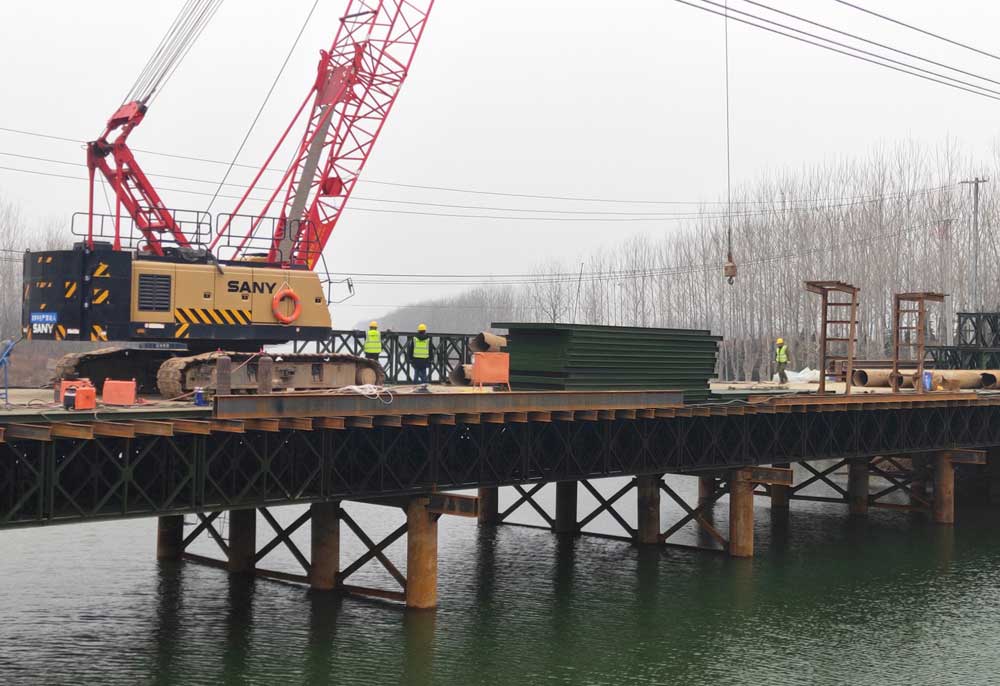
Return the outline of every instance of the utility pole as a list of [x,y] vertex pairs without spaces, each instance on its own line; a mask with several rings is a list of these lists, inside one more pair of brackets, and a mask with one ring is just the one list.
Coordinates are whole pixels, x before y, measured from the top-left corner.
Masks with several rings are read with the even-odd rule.
[[973,188],[973,199],[974,203],[973,214],[973,257],[972,274],[971,307],[973,311],[980,311],[979,294],[978,269],[980,246],[979,217],[979,185],[989,181],[987,177],[980,178],[978,176],[971,180],[964,180],[959,183],[964,184],[971,184]]

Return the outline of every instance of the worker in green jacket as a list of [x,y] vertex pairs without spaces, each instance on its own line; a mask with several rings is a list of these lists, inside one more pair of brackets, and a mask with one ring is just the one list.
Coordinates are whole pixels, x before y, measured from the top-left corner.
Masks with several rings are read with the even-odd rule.
[[416,336],[410,337],[408,348],[408,357],[414,369],[414,382],[418,384],[424,384],[428,383],[428,372],[430,363],[431,351],[431,341],[425,324],[421,323],[418,327],[418,332]]
[[785,343],[783,338],[780,337],[776,339],[775,361],[777,365],[779,380],[782,384],[788,384],[788,378],[786,372],[786,368],[789,361],[788,347]]
[[369,325],[369,328],[366,333],[364,347],[364,353],[366,358],[377,361],[382,353],[382,345],[381,334],[379,330],[377,321],[372,320]]

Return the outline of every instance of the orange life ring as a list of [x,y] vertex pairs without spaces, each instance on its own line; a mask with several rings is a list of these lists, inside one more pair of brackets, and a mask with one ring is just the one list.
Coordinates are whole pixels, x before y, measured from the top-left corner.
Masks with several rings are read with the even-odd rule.
[[[276,319],[283,324],[287,325],[292,323],[298,319],[302,310],[301,301],[298,295],[289,287],[285,287],[276,292],[272,301],[272,312]],[[294,304],[293,312],[289,315],[284,315],[280,310],[280,306],[282,302],[286,298],[290,299]]]

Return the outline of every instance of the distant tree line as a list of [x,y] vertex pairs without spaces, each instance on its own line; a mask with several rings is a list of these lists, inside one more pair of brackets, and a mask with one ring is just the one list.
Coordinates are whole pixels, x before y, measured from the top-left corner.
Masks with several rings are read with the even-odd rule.
[[727,248],[727,215],[719,206],[706,207],[679,228],[665,228],[662,237],[637,236],[584,257],[581,277],[579,261],[551,261],[536,267],[532,278],[516,285],[492,285],[488,282],[453,297],[419,302],[395,310],[381,320],[391,328],[406,329],[423,320],[436,331],[475,332],[501,320],[560,322],[709,329],[724,336],[717,373],[724,379],[768,378],[773,371],[772,343],[780,335],[789,343],[795,368],[818,366],[819,297],[802,289],[805,280],[838,280],[860,286],[859,358],[882,358],[891,355],[892,295],[904,291],[939,291],[950,295],[942,309],[939,305],[928,326],[929,343],[948,343],[957,310],[1000,311],[1000,260],[995,229],[1000,223],[1000,204],[990,183],[980,187],[977,303],[973,303],[972,265],[976,242],[972,229],[972,187],[959,182],[977,175],[1000,180],[1000,167],[995,149],[987,162],[961,155],[950,141],[934,149],[907,144],[873,150],[867,157],[765,176],[733,193],[733,254],[740,270],[734,285],[728,285],[722,274]]

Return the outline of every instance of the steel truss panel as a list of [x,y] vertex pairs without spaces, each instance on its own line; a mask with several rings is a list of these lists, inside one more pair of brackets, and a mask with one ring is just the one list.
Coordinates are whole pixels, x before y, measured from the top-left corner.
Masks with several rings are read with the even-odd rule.
[[970,404],[908,407],[886,403],[886,408],[849,412],[801,412],[573,422],[414,426],[301,430],[123,438],[97,437],[91,440],[54,438],[48,442],[15,439],[0,445],[0,528],[65,522],[185,513],[332,500],[386,497],[483,486],[523,484],[655,473],[694,473],[759,465],[1000,446],[1000,423],[994,406]]

